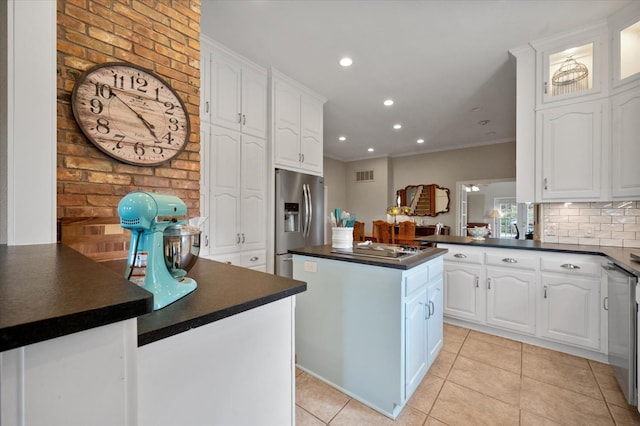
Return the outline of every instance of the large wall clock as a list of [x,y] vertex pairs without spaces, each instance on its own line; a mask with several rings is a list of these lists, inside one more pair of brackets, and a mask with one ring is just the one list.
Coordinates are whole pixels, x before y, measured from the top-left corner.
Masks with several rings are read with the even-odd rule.
[[125,163],[136,165],[155,166],[166,162],[178,155],[185,147],[188,142],[190,133],[190,125],[188,113],[180,97],[165,81],[150,70],[128,63],[105,63],[90,68],[79,78],[73,90],[71,100],[74,117],[85,136],[103,152]]

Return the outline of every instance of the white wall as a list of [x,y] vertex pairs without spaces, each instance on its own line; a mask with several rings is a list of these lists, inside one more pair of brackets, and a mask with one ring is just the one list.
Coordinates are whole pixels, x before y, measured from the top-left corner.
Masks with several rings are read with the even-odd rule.
[[6,83],[6,93],[0,93],[0,100],[7,108],[1,112],[6,123],[6,136],[0,136],[0,158],[5,161],[0,170],[3,174],[0,184],[3,195],[0,202],[3,229],[0,239],[10,245],[52,243],[56,241],[56,0],[7,0],[5,10],[0,10],[6,17],[7,25],[0,28],[6,32],[0,38],[0,43],[6,43],[7,49],[0,52],[3,57],[0,63],[6,63],[6,74],[0,76]]
[[[391,159],[385,157],[375,159],[350,162],[346,164],[346,181],[344,182],[347,189],[347,194],[346,207],[349,212],[356,214],[357,220],[365,223],[365,234],[372,234],[372,222],[375,220],[386,220],[386,209],[391,205],[390,188],[389,182],[390,176],[390,163]],[[374,180],[370,182],[356,182],[356,171],[374,170]]]

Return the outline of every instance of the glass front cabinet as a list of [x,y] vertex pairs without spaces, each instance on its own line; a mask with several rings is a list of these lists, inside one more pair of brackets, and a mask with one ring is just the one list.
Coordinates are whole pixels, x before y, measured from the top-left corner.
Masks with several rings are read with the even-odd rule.
[[640,81],[640,2],[635,2],[630,6],[631,10],[626,8],[620,13],[612,16],[609,20],[609,26],[612,56],[612,85],[614,89],[631,82]]
[[607,33],[605,24],[601,24],[573,34],[565,35],[560,38],[550,39],[534,44],[538,54],[538,63],[540,67],[538,74],[537,95],[538,106],[568,99],[602,94],[604,77],[606,73],[607,55]]

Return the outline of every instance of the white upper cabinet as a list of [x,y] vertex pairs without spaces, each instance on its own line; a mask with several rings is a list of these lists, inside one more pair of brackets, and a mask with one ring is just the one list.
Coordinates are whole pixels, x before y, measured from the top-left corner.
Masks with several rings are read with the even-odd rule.
[[536,186],[539,190],[537,196],[537,200],[562,200],[566,201],[583,199],[590,200],[600,199],[601,193],[601,170],[603,138],[603,116],[606,110],[604,101],[591,101],[543,110],[538,112],[537,168],[536,172],[537,179]]
[[327,99],[325,99],[274,69],[271,70],[272,117],[271,115],[272,135],[273,163],[275,167],[296,171],[300,171],[317,175],[322,175],[323,171],[323,106]]
[[612,97],[612,165],[612,195],[614,199],[640,199],[640,168],[637,163],[640,158],[640,85],[634,88],[617,94]]
[[[202,43],[210,53],[210,58],[208,75],[202,74],[203,86],[207,78],[210,86],[201,90],[203,100],[201,110],[204,114],[203,120],[233,130],[265,139],[267,132],[267,74],[265,69],[254,64],[222,46],[210,41]],[[206,72],[202,68],[201,73]]]
[[600,94],[603,88],[603,79],[606,74],[607,54],[607,34],[605,25],[602,24],[571,34],[556,38],[544,40],[533,44],[538,53],[538,76],[537,80],[538,106],[564,100]]
[[613,87],[616,88],[620,86],[631,82],[640,80],[640,2],[631,2],[633,3],[609,18],[610,41],[612,45],[611,49],[612,67],[611,78]]

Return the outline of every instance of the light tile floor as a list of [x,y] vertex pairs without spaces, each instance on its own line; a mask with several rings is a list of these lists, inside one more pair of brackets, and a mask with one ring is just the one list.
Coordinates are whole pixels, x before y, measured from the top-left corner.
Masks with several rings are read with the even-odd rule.
[[427,426],[436,425],[640,425],[640,416],[635,407],[628,406],[609,366],[604,364],[530,345],[446,324],[444,328],[444,344],[439,356],[418,388],[397,419],[393,421],[304,372],[297,370],[296,387],[296,426],[348,425],[352,426],[387,425]]

